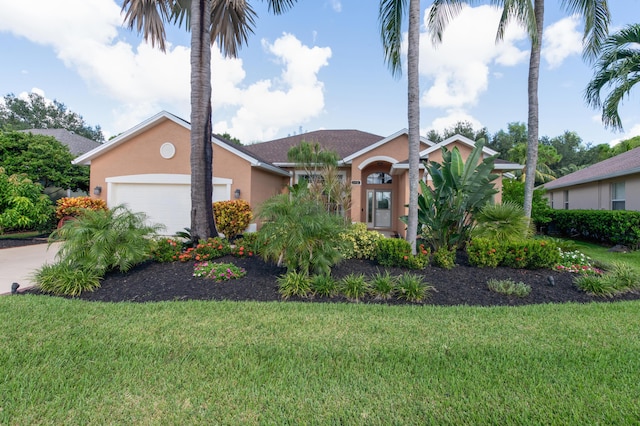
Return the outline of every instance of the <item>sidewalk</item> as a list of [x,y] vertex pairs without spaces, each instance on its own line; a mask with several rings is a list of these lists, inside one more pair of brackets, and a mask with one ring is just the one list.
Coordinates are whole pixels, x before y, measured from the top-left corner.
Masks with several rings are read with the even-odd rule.
[[45,263],[53,263],[60,243],[55,243],[50,246],[46,243],[13,248],[0,249],[0,295],[6,294],[10,294],[12,283],[16,282],[20,284],[18,292],[34,285],[31,279],[32,274],[41,266]]

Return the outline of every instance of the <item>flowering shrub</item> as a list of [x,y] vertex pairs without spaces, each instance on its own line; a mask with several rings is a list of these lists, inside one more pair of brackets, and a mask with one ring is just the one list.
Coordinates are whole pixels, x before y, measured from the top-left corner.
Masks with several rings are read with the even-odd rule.
[[501,262],[504,256],[504,251],[499,241],[493,239],[483,238],[474,238],[467,246],[466,250],[471,264],[480,267],[497,267]]
[[107,210],[107,206],[104,200],[93,198],[86,196],[80,197],[63,197],[56,201],[56,216],[59,220],[66,216],[78,217],[85,209],[96,211],[97,210]]
[[244,234],[242,237],[235,240],[235,245],[232,247],[231,252],[232,255],[238,257],[255,256],[258,252],[257,236],[257,232]]
[[253,217],[251,209],[247,201],[241,200],[233,200],[231,201],[221,201],[213,203],[213,209],[217,228],[226,238],[230,240],[243,232],[249,225]]
[[231,248],[228,240],[217,237],[206,240],[200,240],[196,247],[191,247],[177,257],[182,262],[186,262],[192,260],[199,261],[197,262],[215,259],[231,253]]
[[577,250],[566,252],[559,248],[560,260],[553,268],[560,271],[592,275],[599,275],[603,273],[603,271],[593,266],[591,258]]
[[417,255],[413,256],[411,253],[411,246],[406,240],[397,238],[382,238],[376,242],[375,261],[383,266],[389,266],[404,267],[412,269],[422,269],[429,264],[429,249],[420,244]]
[[349,226],[347,230],[339,233],[339,238],[345,242],[343,250],[342,249],[344,258],[349,259],[355,258],[360,259],[374,259],[377,242],[385,236],[376,231],[372,231],[368,230],[366,224],[358,222]]
[[194,277],[209,278],[218,282],[241,278],[246,275],[246,270],[231,263],[219,263],[206,261],[197,263],[194,266]]
[[182,250],[182,243],[174,239],[170,238],[164,238],[154,242],[154,244],[151,250],[151,257],[154,261],[159,262],[171,262],[179,260]]

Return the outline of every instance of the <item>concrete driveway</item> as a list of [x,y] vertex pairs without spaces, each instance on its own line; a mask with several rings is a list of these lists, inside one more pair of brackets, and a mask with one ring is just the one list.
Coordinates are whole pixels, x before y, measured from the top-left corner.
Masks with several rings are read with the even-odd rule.
[[23,290],[34,285],[31,279],[32,274],[45,263],[53,263],[60,243],[53,243],[52,245],[44,244],[38,244],[13,248],[0,249],[0,295],[5,294],[10,294],[12,283],[16,282],[20,284],[19,291]]

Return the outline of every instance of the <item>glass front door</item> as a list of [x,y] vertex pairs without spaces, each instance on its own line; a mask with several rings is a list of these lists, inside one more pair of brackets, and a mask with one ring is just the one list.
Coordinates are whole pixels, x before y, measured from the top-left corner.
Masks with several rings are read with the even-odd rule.
[[391,228],[392,195],[392,191],[388,190],[367,190],[367,226],[371,228]]

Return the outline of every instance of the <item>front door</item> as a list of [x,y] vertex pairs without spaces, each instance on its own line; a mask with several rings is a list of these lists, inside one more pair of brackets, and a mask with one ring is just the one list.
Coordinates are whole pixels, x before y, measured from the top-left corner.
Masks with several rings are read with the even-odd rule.
[[370,228],[391,228],[392,206],[392,190],[375,190],[371,189],[367,191],[367,209],[366,213],[367,217],[367,226]]

